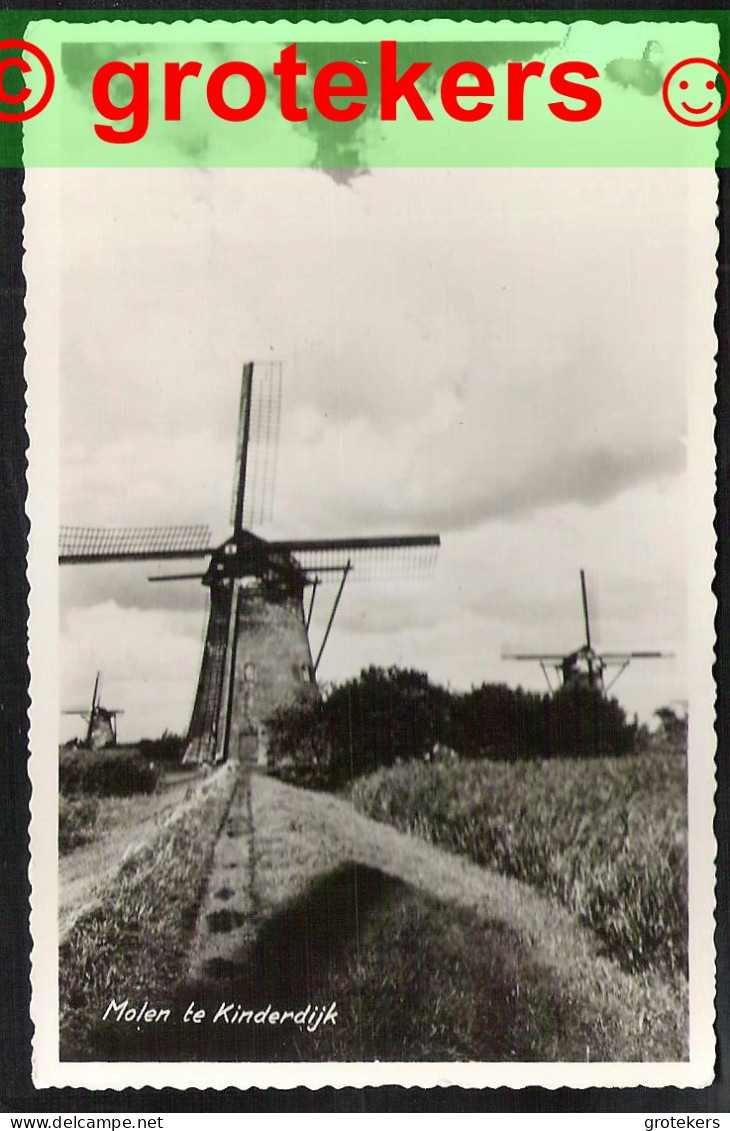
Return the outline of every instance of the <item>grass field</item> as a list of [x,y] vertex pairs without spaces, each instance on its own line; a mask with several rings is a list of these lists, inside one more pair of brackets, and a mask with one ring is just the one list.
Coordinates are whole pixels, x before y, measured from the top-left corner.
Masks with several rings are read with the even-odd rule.
[[62,1059],[106,1059],[94,1038],[98,1022],[111,997],[146,995],[150,998],[170,999],[185,970],[190,939],[205,886],[215,843],[235,785],[235,769],[230,765],[202,779],[146,841],[119,858],[119,867],[107,875],[92,906],[78,915],[64,936],[59,955],[60,1046]]
[[445,1059],[553,1061],[681,1059],[686,1053],[686,1002],[662,977],[630,975],[602,957],[591,931],[577,927],[571,916],[529,886],[497,874],[363,817],[342,799],[315,795],[262,778],[254,785],[253,810],[256,833],[256,866],[265,934],[255,958],[265,967],[280,969],[273,985],[291,986],[291,970],[307,970],[320,996],[339,1001],[341,1029],[321,1032],[313,1050],[318,1058]]
[[463,762],[452,765],[407,764],[378,772],[355,783],[354,802],[365,813],[549,892],[558,898],[598,934],[608,954],[630,970],[663,969],[672,974],[686,974],[688,935],[686,802],[686,756],[659,750],[641,756],[533,763]]
[[[552,900],[533,889],[355,812],[349,800],[289,786],[257,773],[250,782],[244,776],[223,830],[228,849],[240,845],[239,862],[229,855],[225,890],[214,866],[210,879],[216,898],[227,900],[230,913],[207,914],[209,898],[202,898],[196,927],[187,919],[187,953],[196,955],[193,972],[181,978],[172,994],[173,963],[160,951],[165,931],[177,945],[177,970],[183,970],[183,937],[168,906],[159,931],[133,939],[93,935],[86,941],[100,967],[93,1001],[88,996],[83,1011],[84,1030],[68,1031],[66,1057],[130,1060],[327,1060],[596,1061],[679,1060],[686,1056],[686,999],[667,981],[650,973],[636,977],[600,955],[595,936]],[[311,1031],[293,1026],[210,1024],[222,1002],[236,1002],[252,1010],[292,1010],[336,1004],[337,1022]],[[173,1011],[163,1030],[101,1021],[102,1006],[111,993]],[[149,898],[162,898],[170,855],[165,850]],[[191,1000],[208,1016],[200,1027],[180,1022]],[[236,814],[237,805],[251,817],[243,826]],[[221,930],[234,945],[220,951]],[[254,894],[248,902],[239,898],[243,887]],[[182,851],[179,840],[168,851]]]
[[173,767],[164,769],[154,793],[120,797],[59,797],[59,921],[62,939],[80,912],[94,901],[117,871],[123,859],[156,836],[163,824],[184,801],[204,775],[200,768],[179,769]]
[[[681,973],[686,949],[685,759],[670,754],[576,762],[412,764],[376,774],[356,785],[356,802],[378,819],[357,812],[350,799],[300,789],[230,764],[216,771],[165,772],[153,794],[99,798],[88,808],[90,841],[73,848],[61,859],[61,900],[68,913],[60,951],[61,1054],[64,1060],[271,1060],[678,1061],[687,1056],[687,988]],[[212,1016],[224,1000],[255,1009],[295,1009],[336,1003],[337,1024],[318,1028],[184,1025],[179,1022],[192,999]],[[165,1028],[128,1026],[102,1017],[111,999],[172,1010]]]

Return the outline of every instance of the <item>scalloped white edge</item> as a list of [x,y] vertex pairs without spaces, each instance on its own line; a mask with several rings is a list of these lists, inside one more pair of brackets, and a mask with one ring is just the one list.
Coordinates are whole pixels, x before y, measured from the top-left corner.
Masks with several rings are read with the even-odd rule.
[[[658,1086],[701,1087],[713,1082],[715,1057],[714,838],[715,749],[713,664],[715,599],[712,593],[715,559],[714,516],[715,465],[714,426],[716,339],[710,316],[715,310],[717,232],[716,227],[716,178],[713,170],[687,170],[694,186],[688,200],[700,212],[707,267],[693,289],[688,321],[690,356],[701,358],[707,381],[688,390],[689,501],[690,726],[689,836],[690,840],[690,1060],[685,1063],[647,1064],[416,1064],[409,1063],[323,1064],[125,1064],[60,1062],[58,1056],[57,792],[58,644],[58,575],[57,558],[59,427],[59,294],[58,261],[59,205],[55,170],[26,171],[24,265],[28,289],[26,308],[28,472],[30,619],[30,669],[31,885],[33,1077],[37,1087],[135,1088],[334,1087],[378,1085],[559,1088]],[[363,26],[374,36],[387,27],[389,34],[438,30],[440,38],[461,38],[474,21],[421,20],[393,23],[374,20]],[[296,25],[301,40],[324,29],[350,34],[361,22],[349,19],[340,24],[301,22]],[[196,21],[207,34],[233,30],[231,23]],[[102,21],[92,26],[100,39],[107,28],[129,28],[128,22]],[[292,27],[287,21],[246,25],[271,31]],[[92,25],[77,25],[89,40]],[[538,24],[527,27],[533,36]]]

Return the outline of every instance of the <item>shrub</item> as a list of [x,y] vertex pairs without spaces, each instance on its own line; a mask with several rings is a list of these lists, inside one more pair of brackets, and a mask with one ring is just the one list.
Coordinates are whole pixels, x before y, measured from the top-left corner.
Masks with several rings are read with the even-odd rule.
[[71,800],[60,794],[59,799],[58,822],[58,836],[59,850],[60,854],[66,854],[82,844],[86,843],[93,838],[98,808],[96,801],[90,798]]
[[295,784],[327,789],[338,789],[360,775],[401,760],[425,756],[447,733],[448,692],[430,684],[426,675],[415,671],[392,668],[387,670],[370,667],[357,678],[333,689],[324,700],[280,710],[268,721],[270,766],[279,776]]
[[638,731],[637,723],[628,723],[624,711],[616,700],[605,697],[598,689],[566,687],[551,695],[512,689],[504,685],[485,685],[455,697],[450,709],[451,727],[450,743],[467,758],[511,759],[569,757],[580,758],[634,752]]
[[70,796],[81,794],[96,796],[128,796],[139,793],[153,793],[160,778],[160,772],[156,765],[137,753],[132,754],[117,750],[105,751],[75,750],[61,753],[59,775],[60,792]]
[[653,736],[651,744],[657,749],[679,751],[687,749],[688,735],[688,717],[686,713],[679,714],[673,707],[664,707],[653,712],[659,721],[659,728]]
[[139,743],[139,752],[144,758],[156,763],[162,763],[168,765],[181,765],[186,741],[184,736],[178,735],[165,730],[158,739],[142,739]]
[[269,767],[283,781],[306,788],[321,789],[336,789],[343,782],[344,768],[342,754],[330,744],[322,701],[312,703],[282,708],[268,721],[269,749]]
[[431,684],[424,673],[392,667],[387,670],[371,667],[355,679],[333,689],[324,699],[280,711],[269,721],[270,765],[277,774],[293,784],[326,789],[338,789],[366,773],[401,762],[430,759],[435,751],[449,749],[469,759],[515,760],[566,757],[582,758],[631,753],[637,744],[638,724],[629,724],[621,705],[590,688],[565,688],[553,696],[515,690],[503,685],[485,685],[460,695]]

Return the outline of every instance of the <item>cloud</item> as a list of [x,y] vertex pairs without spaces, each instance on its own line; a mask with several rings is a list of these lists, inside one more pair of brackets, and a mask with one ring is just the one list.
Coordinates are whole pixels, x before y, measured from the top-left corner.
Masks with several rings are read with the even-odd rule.
[[[612,647],[661,645],[683,637],[686,575],[682,526],[687,490],[684,466],[688,384],[706,379],[687,314],[703,272],[695,255],[700,222],[691,207],[692,170],[379,170],[344,190],[316,172],[286,170],[74,170],[64,174],[61,518],[66,524],[135,525],[209,522],[215,543],[227,535],[242,362],[257,357],[282,359],[284,382],[274,521],[260,532],[275,538],[431,531],[443,534],[439,573],[426,584],[348,586],[322,669],[325,680],[353,674],[365,662],[405,662],[461,687],[486,678],[511,679],[499,656],[504,643],[553,647],[558,626],[573,643],[578,568],[594,566],[611,597],[603,636]],[[67,616],[114,602],[120,616],[138,610],[139,647],[160,648],[160,670],[173,671],[175,651],[190,649],[193,686],[207,595],[196,582],[150,586],[147,566],[64,571],[62,599]],[[93,667],[90,645],[64,634],[64,653],[71,667]],[[157,615],[173,618],[175,636],[158,635]],[[610,586],[624,578],[621,600]]]
[[[102,703],[125,711],[118,721],[120,741],[128,741],[141,736],[160,734],[165,727],[178,731],[185,730],[192,705],[202,644],[201,624],[198,618],[156,610],[135,610],[120,607],[111,599],[88,608],[69,611],[62,628],[60,640],[62,657],[71,657],[73,662],[60,665],[61,706],[73,708],[90,700],[95,673],[100,670]],[[62,720],[61,741],[79,733],[80,720],[71,716]]]
[[634,451],[620,451],[598,447],[550,455],[543,462],[538,458],[526,465],[521,476],[516,476],[511,482],[495,481],[493,492],[470,492],[467,487],[462,496],[455,501],[443,500],[440,511],[429,505],[427,517],[441,529],[450,530],[473,527],[490,518],[519,516],[557,503],[578,503],[596,505],[606,502],[622,491],[636,486],[644,480],[656,480],[678,474],[685,467],[685,448],[678,442],[668,442],[663,451],[650,444]]
[[251,356],[284,358],[284,402],[276,512],[288,533],[324,532],[329,525],[425,524],[446,530],[571,499],[594,505],[643,480],[675,474],[682,466],[686,364],[683,345],[688,230],[676,215],[683,182],[675,177],[673,199],[655,198],[646,171],[497,175],[492,171],[379,173],[343,195],[316,174],[279,171],[202,177],[189,170],[174,178],[139,174],[122,195],[116,183],[102,216],[90,205],[69,232],[68,267],[64,284],[63,409],[64,521],[101,522],[111,512],[120,523],[208,521],[225,531],[230,495],[241,362]]
[[168,573],[194,572],[201,569],[201,559],[188,561],[176,561],[164,568],[158,563],[109,563],[94,565],[63,566],[60,572],[62,606],[67,609],[76,609],[99,605],[111,600],[120,609],[131,609],[181,612],[201,615],[206,606],[207,590],[196,580],[152,584],[147,578]]

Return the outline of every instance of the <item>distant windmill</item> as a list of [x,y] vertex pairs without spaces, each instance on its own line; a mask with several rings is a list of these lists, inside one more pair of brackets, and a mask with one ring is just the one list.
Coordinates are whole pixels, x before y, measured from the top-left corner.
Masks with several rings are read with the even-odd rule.
[[[539,662],[551,692],[555,690],[549,676],[548,668],[553,667],[557,673],[559,684],[565,687],[589,687],[606,694],[633,659],[650,659],[668,657],[672,654],[655,651],[597,652],[592,645],[589,613],[584,570],[580,569],[581,592],[585,632],[585,644],[569,654],[553,653],[502,653],[502,659]],[[607,685],[604,678],[604,672],[613,666],[618,669]]]
[[86,748],[94,750],[116,745],[117,739],[116,716],[125,712],[121,709],[100,707],[100,691],[101,673],[97,672],[93,690],[90,708],[72,709],[65,710],[61,713],[68,715],[80,715],[87,723],[87,730],[83,744]]
[[[268,541],[253,534],[247,527],[266,518],[272,496],[280,409],[281,369],[279,363],[245,364],[241,390],[230,538],[213,548],[207,526],[132,529],[61,527],[59,561],[63,564],[211,558],[205,571],[149,578],[152,582],[199,578],[210,591],[210,610],[198,685],[186,741],[184,762],[218,762],[234,756],[246,761],[265,760],[266,720],[278,707],[319,696],[316,675],[347,578],[362,578],[393,563],[401,570],[405,563],[422,570],[431,564],[440,541],[438,535],[421,535]],[[323,636],[314,661],[308,635],[317,588],[327,581],[339,581]],[[306,614],[303,593],[311,589]]]

